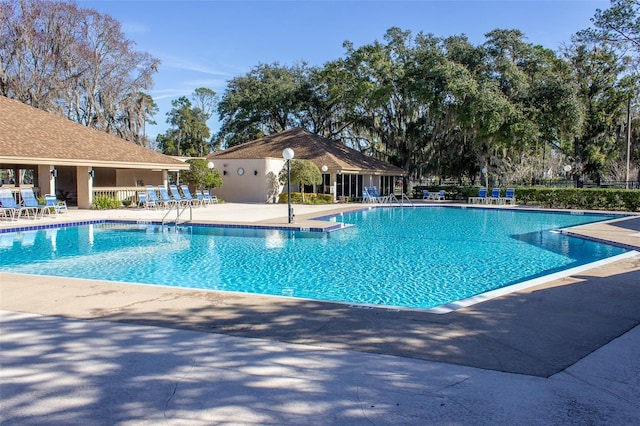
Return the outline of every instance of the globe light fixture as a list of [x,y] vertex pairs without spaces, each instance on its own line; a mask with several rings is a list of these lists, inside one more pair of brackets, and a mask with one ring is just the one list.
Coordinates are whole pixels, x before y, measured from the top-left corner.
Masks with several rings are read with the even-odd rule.
[[322,179],[322,192],[325,193],[326,193],[325,184],[325,178],[324,173],[325,175],[328,170],[328,166],[324,165],[321,168],[323,174]]
[[290,162],[294,157],[294,151],[290,148],[285,148],[282,153],[283,158],[287,161],[287,190],[288,198],[287,196],[288,204],[288,223],[293,223],[294,219],[293,211],[291,205],[291,197],[290,174]]

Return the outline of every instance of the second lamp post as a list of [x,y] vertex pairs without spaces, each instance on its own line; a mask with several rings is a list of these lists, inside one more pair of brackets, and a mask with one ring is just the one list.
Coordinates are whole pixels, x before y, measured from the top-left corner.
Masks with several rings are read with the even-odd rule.
[[288,204],[288,223],[293,223],[294,219],[293,210],[291,204],[291,189],[290,184],[291,186],[290,171],[290,162],[292,158],[293,160],[294,155],[294,151],[290,148],[285,148],[282,153],[283,158],[287,161],[287,190],[288,198],[287,196]]

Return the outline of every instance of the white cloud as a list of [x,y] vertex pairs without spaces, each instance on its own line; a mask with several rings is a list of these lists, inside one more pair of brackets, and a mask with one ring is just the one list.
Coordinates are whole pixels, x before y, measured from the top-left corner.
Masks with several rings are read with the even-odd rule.
[[188,59],[171,55],[163,54],[160,57],[162,61],[162,65],[172,68],[189,71],[218,76],[229,77],[233,76],[233,74],[225,71],[220,70],[198,62]]
[[150,28],[147,25],[136,22],[128,21],[121,22],[123,32],[128,35],[139,34],[146,34],[150,32]]

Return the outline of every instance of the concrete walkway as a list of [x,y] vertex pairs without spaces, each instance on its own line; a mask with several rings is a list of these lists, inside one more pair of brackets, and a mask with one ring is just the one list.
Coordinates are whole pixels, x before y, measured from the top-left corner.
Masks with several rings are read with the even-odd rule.
[[[628,259],[442,315],[417,311],[398,311],[298,300],[0,273],[0,424],[52,424],[379,424],[636,424],[640,414],[640,307],[640,256]],[[221,221],[219,215],[256,222],[285,223],[277,206],[220,205],[201,209],[199,220]],[[630,219],[571,230],[640,248],[640,220]],[[296,223],[336,208],[327,207],[297,212]],[[68,220],[88,220],[100,212],[70,211]],[[157,212],[143,212],[142,221]],[[130,215],[125,209],[110,214]]]
[[398,357],[174,329],[44,316],[2,311],[2,352],[0,422],[4,425],[197,425],[226,424],[377,425],[481,424],[538,425],[637,425],[640,408],[640,331],[637,327],[549,379]]

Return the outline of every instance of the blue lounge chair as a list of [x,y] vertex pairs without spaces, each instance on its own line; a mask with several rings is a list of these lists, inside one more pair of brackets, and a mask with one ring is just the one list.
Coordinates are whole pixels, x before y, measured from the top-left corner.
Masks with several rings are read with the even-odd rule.
[[485,188],[480,188],[477,196],[468,198],[468,202],[472,204],[486,204],[487,202],[487,189]]
[[153,202],[156,206],[160,206],[161,205],[166,206],[167,204],[159,199],[153,186],[151,185],[147,185],[146,188],[147,201],[149,202]]
[[515,205],[515,189],[513,188],[507,188],[506,190],[505,197],[501,197],[501,202],[502,204],[506,204]]
[[183,197],[187,202],[187,203],[192,205],[193,206],[197,206],[201,204],[199,200],[191,195],[190,191],[187,185],[181,185],[180,190],[182,191]]
[[370,195],[375,201],[376,202],[381,203],[385,203],[389,201],[389,197],[387,196],[382,196],[379,192],[376,186],[368,188],[368,191]]
[[423,193],[423,199],[425,199],[425,196],[424,192],[426,191],[427,193],[426,199],[431,200],[445,200],[446,198],[446,194],[445,190],[441,190],[437,193],[430,193],[429,191],[424,190]]
[[30,218],[30,213],[32,213],[34,219],[42,218],[47,207],[43,204],[39,204],[39,203],[34,193],[32,188],[20,188],[20,194],[22,199],[22,203],[23,207],[20,209],[26,213],[28,218]]
[[203,192],[203,196],[205,203],[210,204],[214,203],[218,203],[218,201],[217,196],[211,196],[209,191],[208,190],[204,190]]
[[369,189],[365,187],[363,190],[362,195],[362,203],[371,203],[375,202],[375,200],[370,194],[368,190]]
[[0,189],[0,211],[4,219],[8,218],[13,221],[19,217],[20,210],[20,206],[16,202],[11,191],[7,189]]
[[60,213],[68,211],[67,206],[65,201],[58,201],[56,196],[53,194],[45,194],[45,204],[44,213],[49,212],[55,214],[56,216]]
[[197,199],[199,204],[203,206],[207,206],[206,205],[203,194],[202,193],[200,190],[196,190],[195,193],[196,199]]
[[158,205],[157,204],[154,200],[150,200],[148,197],[146,192],[142,192],[138,193],[138,198],[139,202],[138,206],[147,209],[152,208],[157,209]]
[[493,188],[490,196],[485,203],[490,204],[497,204],[495,205],[501,204],[500,189],[498,188]]
[[171,192],[171,196],[175,203],[179,204],[180,205],[186,205],[190,203],[189,201],[182,197],[176,185],[170,185],[169,188]]
[[431,199],[431,193],[427,190],[422,190],[423,197],[423,201],[425,199]]
[[167,207],[180,204],[180,201],[175,199],[175,197],[170,196],[170,195],[167,189],[164,185],[160,185],[159,184],[158,189],[160,196],[160,202],[161,204]]

